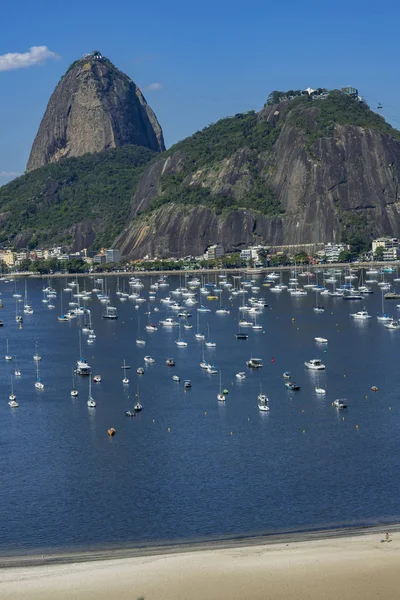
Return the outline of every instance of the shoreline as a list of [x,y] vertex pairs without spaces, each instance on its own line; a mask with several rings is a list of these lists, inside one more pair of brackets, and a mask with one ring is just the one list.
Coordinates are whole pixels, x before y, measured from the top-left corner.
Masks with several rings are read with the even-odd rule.
[[292,270],[296,268],[300,269],[304,268],[313,270],[325,269],[348,268],[387,267],[400,267],[400,261],[379,261],[375,262],[367,261],[369,262],[349,263],[328,263],[312,265],[285,265],[270,267],[263,267],[255,269],[243,267],[239,268],[195,269],[158,270],[148,271],[134,270],[130,271],[71,273],[64,273],[42,274],[29,272],[19,272],[6,274],[12,278],[17,277],[27,277],[33,279],[43,279],[89,277],[98,278],[114,276],[150,276],[157,277],[163,275],[182,275],[220,273],[245,273],[249,275],[260,275],[271,272],[288,271]]
[[72,558],[70,562],[14,565],[0,569],[0,586],[2,600],[43,600],[56,598],[60,600],[108,600],[113,597],[122,600],[175,600],[180,597],[195,600],[278,600],[336,600],[340,598],[347,600],[362,600],[380,598],[399,598],[398,563],[400,552],[400,539],[392,533],[387,543],[382,543],[385,532],[391,528],[376,527],[355,531],[351,528],[336,531],[336,537],[314,537],[300,540],[285,538],[262,544],[259,537],[250,545],[238,545],[237,540],[229,546],[210,546],[198,548],[168,550],[125,556],[94,557],[90,562]]
[[195,541],[159,542],[152,544],[146,543],[129,546],[104,547],[75,550],[54,550],[36,549],[29,551],[16,550],[13,554],[0,554],[0,570],[27,567],[36,567],[48,565],[65,565],[75,563],[85,563],[146,557],[196,553],[207,551],[251,548],[260,546],[267,547],[283,544],[300,544],[310,542],[336,540],[348,538],[357,538],[372,535],[384,535],[386,531],[392,534],[400,532],[400,522],[369,525],[335,527],[323,529],[314,529],[279,532],[251,536],[247,535],[224,538],[206,539]]

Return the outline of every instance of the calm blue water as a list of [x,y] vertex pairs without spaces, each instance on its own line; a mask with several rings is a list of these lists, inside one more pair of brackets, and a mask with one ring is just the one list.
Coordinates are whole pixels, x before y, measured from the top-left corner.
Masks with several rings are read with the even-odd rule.
[[[250,534],[297,528],[390,521],[399,519],[399,367],[400,331],[388,331],[374,318],[367,322],[354,322],[348,314],[365,306],[374,317],[380,310],[381,296],[379,288],[362,303],[347,303],[340,299],[320,298],[326,312],[314,314],[315,294],[293,299],[286,293],[274,295],[262,287],[260,293],[270,305],[258,319],[263,331],[248,330],[248,341],[234,340],[241,297],[233,298],[230,315],[215,315],[216,301],[204,301],[213,311],[200,316],[202,329],[208,324],[217,348],[204,351],[207,358],[222,370],[222,386],[230,389],[225,406],[217,403],[219,377],[200,370],[201,342],[195,339],[196,308],[191,308],[193,329],[181,332],[188,342],[188,348],[176,348],[177,331],[160,328],[153,334],[145,332],[147,302],[136,311],[134,301],[119,302],[115,295],[116,279],[107,278],[112,303],[118,307],[118,321],[103,321],[104,307],[95,296],[89,303],[97,339],[93,346],[83,345],[94,374],[101,374],[102,382],[91,387],[98,408],[91,410],[87,408],[88,378],[78,378],[79,398],[71,399],[72,370],[79,355],[78,327],[83,317],[64,323],[57,322],[65,279],[51,280],[59,295],[53,312],[41,302],[44,280],[29,280],[27,289],[35,314],[26,316],[21,330],[15,322],[14,283],[0,283],[4,306],[0,315],[6,324],[0,331],[1,390],[0,485],[0,551],[97,546]],[[325,398],[315,395],[316,375],[303,368],[305,359],[321,357],[328,367],[318,382],[328,389]],[[7,403],[10,390],[10,376],[17,364],[23,375],[13,383],[20,408],[11,410]],[[33,358],[36,337],[39,343],[40,375],[46,387],[43,393],[34,389],[36,367]],[[123,413],[133,405],[138,381],[144,411],[132,420]],[[270,414],[260,413],[256,403],[261,384],[270,399]],[[289,369],[302,390],[291,394],[285,389],[282,373]],[[245,361],[253,355],[264,358],[264,367],[257,372],[246,369]],[[162,290],[152,304],[161,308],[150,319],[157,322],[167,314],[159,299],[170,292]],[[156,359],[141,378],[135,372],[147,353]],[[342,414],[330,405],[336,397],[346,397],[350,408]],[[193,388],[185,392],[182,384],[172,382],[173,373],[192,380]],[[121,367],[124,359],[133,367],[128,373],[130,385],[124,390]],[[139,315],[146,347],[135,346]],[[314,336],[329,337],[328,348],[318,348]],[[235,373],[244,370],[248,376],[244,382],[235,381]],[[386,312],[396,313],[396,301],[386,302]],[[7,337],[13,362],[4,361]],[[179,277],[169,277],[170,290],[180,285]],[[170,355],[177,361],[174,370],[164,364]],[[118,430],[114,438],[107,437],[109,426]],[[68,307],[69,294],[63,293],[64,312]],[[87,290],[95,286],[93,279],[85,279]],[[143,278],[147,298],[150,279]],[[25,283],[19,280],[16,287],[23,293]],[[373,384],[380,388],[375,394],[369,390]],[[222,303],[231,304],[225,291]]]

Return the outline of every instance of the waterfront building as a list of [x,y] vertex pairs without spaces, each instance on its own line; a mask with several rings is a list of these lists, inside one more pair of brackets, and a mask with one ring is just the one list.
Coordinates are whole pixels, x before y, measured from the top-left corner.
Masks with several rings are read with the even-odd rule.
[[223,246],[218,243],[208,247],[204,255],[204,259],[207,260],[214,260],[218,258],[223,257],[225,253],[224,250]]
[[120,250],[116,249],[107,249],[105,253],[106,257],[106,263],[116,263],[120,262],[121,258],[121,254]]
[[399,242],[399,238],[381,237],[383,238],[378,238],[372,241],[372,251],[374,256],[378,248],[383,248],[382,259],[385,261],[398,260],[400,252]]

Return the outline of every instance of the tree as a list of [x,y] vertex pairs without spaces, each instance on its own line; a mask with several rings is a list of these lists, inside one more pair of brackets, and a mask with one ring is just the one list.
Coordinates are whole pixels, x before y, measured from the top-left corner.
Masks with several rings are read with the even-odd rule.
[[270,266],[274,266],[273,267],[277,266],[286,265],[290,263],[288,256],[284,253],[280,253],[282,254],[276,254],[271,257],[270,262]]
[[380,246],[376,248],[374,255],[374,259],[378,261],[382,261],[383,259],[384,252],[384,248]]
[[342,263],[345,262],[350,262],[353,260],[354,256],[355,255],[351,252],[347,250],[342,250],[339,255],[338,260],[338,262]]
[[308,264],[309,260],[308,254],[306,252],[302,251],[293,256],[295,264],[296,263],[303,264]]

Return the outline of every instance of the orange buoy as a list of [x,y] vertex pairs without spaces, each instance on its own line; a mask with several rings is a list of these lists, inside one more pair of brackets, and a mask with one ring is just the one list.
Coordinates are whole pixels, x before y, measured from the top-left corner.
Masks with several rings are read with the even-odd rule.
[[108,435],[110,436],[114,436],[116,432],[117,431],[113,428],[109,428],[111,429],[108,429]]

